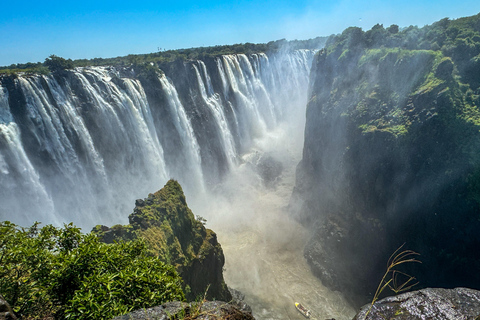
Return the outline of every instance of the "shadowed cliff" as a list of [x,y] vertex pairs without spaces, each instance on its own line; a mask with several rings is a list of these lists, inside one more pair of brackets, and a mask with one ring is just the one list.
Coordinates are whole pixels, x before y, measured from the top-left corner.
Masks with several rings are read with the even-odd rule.
[[340,35],[330,38],[325,49],[316,56],[312,69],[303,158],[298,166],[296,185],[290,205],[298,219],[311,227],[313,236],[304,251],[314,273],[326,284],[343,292],[357,304],[365,303],[373,294],[391,253],[402,244],[420,253],[423,264],[411,270],[422,285],[447,287],[464,286],[480,288],[479,265],[480,255],[477,249],[480,244],[479,228],[480,112],[479,87],[480,73],[472,72],[479,68],[480,40],[480,15],[452,21],[445,19],[424,28],[409,27],[403,30],[394,25],[388,28],[378,25],[365,32],[358,28],[349,28]]

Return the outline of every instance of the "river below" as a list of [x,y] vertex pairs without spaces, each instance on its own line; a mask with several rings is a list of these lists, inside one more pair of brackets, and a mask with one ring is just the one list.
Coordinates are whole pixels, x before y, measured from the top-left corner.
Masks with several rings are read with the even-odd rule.
[[227,285],[242,292],[245,296],[245,300],[252,308],[255,319],[305,319],[296,309],[294,303],[299,302],[312,311],[312,319],[322,320],[327,319],[345,320],[352,319],[356,312],[346,301],[341,294],[327,288],[312,274],[302,252],[309,235],[304,227],[288,216],[287,207],[294,184],[294,170],[298,157],[282,158],[284,169],[273,186],[265,187],[256,174],[251,159],[246,161],[231,179],[221,186],[221,195],[209,200],[209,206],[203,206],[202,214],[208,219],[207,226],[215,231],[222,246],[226,259],[224,275]]

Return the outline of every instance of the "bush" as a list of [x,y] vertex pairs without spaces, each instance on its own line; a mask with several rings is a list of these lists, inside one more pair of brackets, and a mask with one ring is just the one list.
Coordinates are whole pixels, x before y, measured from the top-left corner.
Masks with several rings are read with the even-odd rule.
[[67,69],[72,69],[74,68],[74,64],[72,60],[70,59],[65,59],[61,57],[59,57],[55,55],[50,55],[49,58],[46,58],[44,64],[51,72],[61,72]]
[[181,279],[172,266],[166,265],[158,259],[149,255],[145,243],[141,240],[109,244],[101,243],[94,234],[81,234],[79,229],[70,224],[60,228],[46,226],[39,230],[37,222],[30,228],[21,228],[9,222],[1,222],[0,227],[0,291],[16,312],[26,318],[41,318],[52,316],[56,319],[107,319],[129,312],[134,309],[151,307],[168,301],[185,299],[181,286]]

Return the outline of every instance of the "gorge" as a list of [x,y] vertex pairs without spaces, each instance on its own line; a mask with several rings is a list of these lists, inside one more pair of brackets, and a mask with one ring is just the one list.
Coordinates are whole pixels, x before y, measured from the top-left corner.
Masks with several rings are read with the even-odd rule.
[[117,66],[79,67],[43,75],[12,75],[0,77],[0,219],[28,226],[35,221],[58,224],[71,221],[87,230],[94,225],[124,224],[136,200],[161,188],[170,178],[180,181],[192,212],[216,232],[226,254],[225,282],[244,293],[257,318],[289,319],[296,312],[292,303],[301,298],[319,318],[349,319],[359,307],[372,299],[390,254],[403,245],[421,254],[422,264],[411,266],[405,271],[419,279],[420,286],[480,288],[479,264],[480,116],[480,15],[454,20],[444,19],[424,28],[377,25],[367,31],[352,27],[329,39],[319,50],[286,48],[264,53],[205,56],[199,59]]

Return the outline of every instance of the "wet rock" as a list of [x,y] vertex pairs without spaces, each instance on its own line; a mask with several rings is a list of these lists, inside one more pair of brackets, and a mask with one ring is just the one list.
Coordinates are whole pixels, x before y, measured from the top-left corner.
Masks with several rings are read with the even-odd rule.
[[231,304],[238,308],[240,311],[252,314],[252,308],[243,300],[245,300],[245,296],[243,293],[238,290],[228,287],[228,289],[232,295],[232,299],[230,303]]
[[382,320],[386,319],[411,320],[421,319],[450,320],[456,319],[475,320],[480,319],[480,291],[464,288],[447,289],[435,288],[429,288],[407,293],[396,296],[386,298],[376,302],[368,315],[366,315],[371,305],[365,305],[355,317],[354,320]]
[[194,319],[221,319],[238,320],[242,319],[249,320],[253,320],[254,318],[251,313],[243,311],[231,304],[220,301],[210,301],[198,303],[194,302],[188,304],[183,302],[169,302],[162,305],[151,308],[138,310],[125,315],[116,317],[111,320],[162,320],[187,318]]
[[283,164],[270,155],[266,155],[259,158],[258,165],[257,169],[264,183],[268,187],[272,187],[276,185],[280,178],[283,171]]

